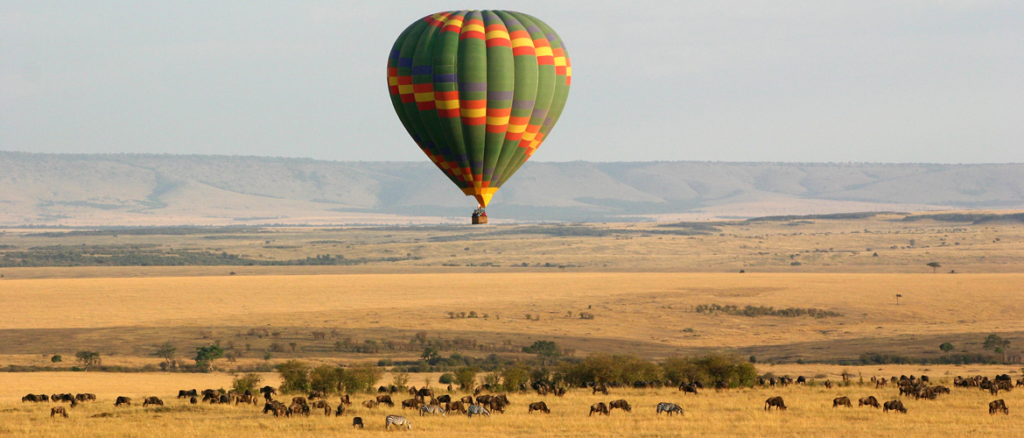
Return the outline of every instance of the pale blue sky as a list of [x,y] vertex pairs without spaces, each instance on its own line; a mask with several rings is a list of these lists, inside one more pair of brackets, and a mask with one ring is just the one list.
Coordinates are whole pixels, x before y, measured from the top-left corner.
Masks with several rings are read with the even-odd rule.
[[409,23],[432,12],[462,8],[519,10],[540,17],[560,33],[572,56],[573,84],[566,110],[550,138],[533,158],[537,160],[645,161],[650,160],[936,162],[951,163],[1024,162],[1024,1],[635,1],[623,2],[489,1],[477,2],[431,1],[314,2],[206,1],[186,2],[124,1],[56,2],[0,1],[0,150],[97,153],[131,152],[286,156],[336,160],[421,160],[422,156],[393,114],[385,81],[386,56],[395,38]]

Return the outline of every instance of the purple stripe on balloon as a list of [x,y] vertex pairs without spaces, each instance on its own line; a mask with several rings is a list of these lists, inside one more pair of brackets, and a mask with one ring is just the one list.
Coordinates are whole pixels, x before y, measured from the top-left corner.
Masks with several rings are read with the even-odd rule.
[[542,126],[545,127],[549,127],[553,124],[554,120],[552,118],[548,117],[546,117]]
[[487,82],[480,82],[478,83],[459,83],[458,87],[460,92],[487,92]]
[[513,109],[532,109],[534,106],[535,100],[514,100],[512,106]]
[[455,155],[455,159],[460,162],[468,162],[469,158],[468,159],[468,154],[458,154],[460,155]]
[[558,40],[558,38],[556,34],[552,33],[549,33],[545,35],[545,36],[552,45],[553,46]]
[[529,33],[533,34],[534,33],[543,33],[541,29],[535,25],[531,25],[531,26],[526,27],[526,29]]
[[422,65],[418,66],[412,66],[412,75],[427,75],[432,74],[432,65]]
[[475,168],[479,168],[483,167],[483,161],[481,160],[479,161],[475,161],[471,162],[471,166]]
[[398,67],[402,68],[405,67],[412,67],[413,62],[413,58],[399,58],[398,63]]
[[520,26],[522,25],[521,22],[514,18],[509,18],[509,19],[505,21],[506,26],[514,25],[518,25]]
[[512,100],[514,95],[514,91],[487,91],[487,100]]
[[545,109],[537,108],[538,109],[534,109],[531,115],[531,118],[539,118],[546,117],[548,110],[549,109]]
[[390,59],[398,59],[400,55],[400,51],[398,50],[393,50],[391,53]]
[[434,83],[446,83],[457,82],[457,78],[458,78],[457,74],[454,73],[450,74],[434,74]]

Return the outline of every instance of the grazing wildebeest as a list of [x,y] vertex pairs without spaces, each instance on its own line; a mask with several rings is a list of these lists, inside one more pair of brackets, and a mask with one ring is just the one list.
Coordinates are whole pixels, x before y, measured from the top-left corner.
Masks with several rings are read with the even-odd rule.
[[825,389],[832,389],[833,385],[833,384],[830,380],[826,380],[823,385],[827,388]]
[[434,405],[424,405],[419,408],[419,412],[422,417],[427,414],[436,415],[446,416],[447,414],[446,410],[440,406]]
[[324,400],[318,400],[311,405],[312,409],[323,410],[325,416],[330,416],[332,412],[332,407]]
[[872,406],[876,408],[881,408],[877,400],[874,396],[869,396],[864,398],[859,399],[858,406]]
[[198,400],[196,396],[192,396],[189,401],[189,403],[194,405],[198,403]]
[[316,390],[312,390],[308,396],[308,400],[311,401],[315,399],[321,398],[321,399],[325,397],[325,395],[323,391]]
[[116,398],[115,403],[115,407],[119,407],[123,405],[128,406],[132,405],[131,404],[131,398],[123,396],[120,396]]
[[472,404],[468,406],[467,413],[468,417],[472,417],[474,415],[481,415],[490,416],[490,412],[481,405],[477,404]]
[[684,414],[683,409],[679,406],[673,403],[662,402],[657,404],[656,413],[659,414],[665,412],[670,416],[677,413],[681,415]]
[[386,386],[382,385],[380,387],[379,385],[377,392],[381,394],[388,393],[388,389]]
[[565,395],[567,390],[563,387],[559,387],[555,392],[556,396],[557,396],[561,397]]
[[75,400],[79,402],[96,401],[96,397],[95,394],[89,393],[81,393],[83,394],[78,394],[75,396]]
[[402,409],[415,409],[419,407],[422,403],[419,399],[413,398],[412,399],[408,399],[401,402]]
[[340,396],[340,403],[344,405],[351,405],[350,396],[347,394]]
[[149,405],[163,406],[164,404],[160,398],[153,396],[144,399],[143,407],[147,407]]
[[428,388],[420,388],[415,394],[421,397],[432,397],[434,396],[434,392],[432,389]]
[[476,397],[476,403],[479,404],[489,404],[492,399],[495,396],[487,394],[483,394],[485,395],[480,395]]
[[468,413],[463,402],[459,400],[447,403],[446,409],[451,412]]
[[684,384],[679,387],[680,391],[684,392],[684,396],[687,393],[692,393],[696,395],[699,395],[697,391],[697,387],[693,384],[692,383],[690,384]]
[[64,418],[68,418],[68,415],[64,407],[60,406],[56,407],[51,408],[51,412],[50,414],[51,418],[58,415],[63,417]]
[[600,403],[595,404],[590,407],[590,412],[588,417],[593,415],[595,413],[599,414],[610,415],[607,405],[602,402],[598,402]]
[[462,403],[463,403],[468,406],[474,404],[474,400],[472,396],[465,396],[460,399]]
[[265,386],[261,388],[260,387],[259,392],[263,395],[265,400],[269,401],[272,400],[272,395],[276,394],[277,393],[276,388],[269,386]]
[[770,386],[774,388],[777,382],[775,378],[773,377],[772,376],[769,380]]
[[224,404],[229,404],[231,403],[231,399],[228,395],[224,394],[219,397],[219,403]]
[[290,409],[286,407],[283,403],[275,402],[273,410],[274,417],[290,417],[291,413]]
[[177,398],[179,399],[184,398],[194,397],[198,396],[198,393],[196,389],[191,389],[193,390],[179,390]]
[[807,382],[806,378],[803,376],[798,376],[797,381],[796,379],[796,384],[806,384]]
[[344,414],[345,410],[345,405],[340,403],[335,411],[335,416],[341,416]]
[[363,422],[361,417],[355,417],[353,418],[353,422],[352,424],[353,428],[358,427],[361,429],[364,428]]
[[392,425],[399,427],[405,426],[407,429],[411,430],[412,428],[411,422],[406,418],[401,416],[391,415],[386,416],[386,430],[389,430]]
[[608,391],[607,386],[603,383],[599,383],[595,385],[594,385],[592,394],[595,395],[599,392],[603,393],[604,395],[608,395]]
[[844,396],[836,398],[833,401],[833,408],[835,408],[839,406],[845,406],[849,408],[853,406],[852,405],[851,401],[848,397]]
[[451,402],[451,396],[447,394],[445,394],[435,398],[435,400],[439,403],[447,403]]
[[623,399],[613,401],[609,402],[609,411],[617,408],[623,410],[627,412],[631,412],[631,407],[627,401]]
[[379,404],[384,404],[389,406],[390,407],[394,407],[394,403],[391,398],[390,395],[380,395],[376,397],[376,399]]
[[292,402],[294,404],[300,404],[304,405],[308,403],[305,397],[293,397]]
[[995,414],[1001,411],[1008,416],[1008,409],[1003,399],[999,399],[989,403],[989,414]]
[[892,400],[883,404],[883,412],[887,412],[891,410],[897,411],[904,414],[908,411],[906,409],[900,400]]
[[541,402],[530,403],[528,407],[528,413],[531,413],[535,411],[538,411],[546,413],[550,413],[549,409],[544,401],[539,401]]
[[363,406],[369,409],[372,409],[377,407],[379,403],[375,399],[371,399],[363,402],[362,403]]
[[311,407],[307,404],[303,404],[293,403],[288,409],[291,415],[302,414],[300,415],[309,416],[311,412]]
[[32,402],[36,403],[44,401],[42,397],[47,397],[45,401],[48,401],[48,397],[44,395],[28,394],[26,396],[22,397],[21,401],[24,402]]
[[774,407],[778,410],[786,410],[787,408],[782,397],[777,396],[771,397],[766,400],[764,409],[767,411]]

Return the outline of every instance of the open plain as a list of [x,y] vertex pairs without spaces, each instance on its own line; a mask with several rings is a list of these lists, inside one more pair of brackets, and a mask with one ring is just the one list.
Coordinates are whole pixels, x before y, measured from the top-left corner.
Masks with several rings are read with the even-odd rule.
[[[572,390],[562,398],[513,391],[510,411],[487,418],[412,418],[416,436],[684,436],[1010,436],[1022,427],[1020,390],[993,397],[975,388],[958,388],[934,401],[904,398],[910,412],[899,415],[868,408],[831,408],[833,397],[875,395],[881,402],[897,398],[897,389],[859,385],[859,378],[924,373],[950,387],[954,376],[1009,374],[1018,380],[1024,335],[1024,306],[1019,299],[1024,279],[1024,225],[1014,216],[872,214],[675,224],[526,225],[481,227],[331,228],[272,227],[73,230],[13,228],[0,232],[0,366],[0,418],[0,434],[19,436],[169,436],[232,435],[276,437],[381,433],[386,412],[354,405],[344,417],[273,418],[252,407],[189,405],[174,399],[177,389],[230,388],[232,373],[263,369],[291,360],[331,364],[417,363],[427,342],[441,354],[529,360],[522,348],[540,340],[556,342],[565,358],[578,359],[597,353],[632,354],[649,360],[721,352],[756,361],[758,373],[809,377],[814,384],[804,387],[707,390],[696,396],[666,389],[614,389],[610,396],[592,396],[588,390]],[[221,345],[229,352],[212,373],[159,372],[157,350],[170,342],[185,363],[198,346]],[[70,419],[49,419],[49,404],[20,403],[25,392],[95,392],[100,400],[70,409]],[[70,372],[76,351],[98,351],[104,366],[135,372]],[[632,414],[614,411],[610,417],[587,418],[589,404],[625,397],[634,407]],[[113,408],[114,397],[158,395],[169,403],[161,408]],[[678,402],[687,413],[675,419],[653,413],[660,401]],[[1006,399],[1011,415],[988,416],[987,403],[996,397]],[[790,408],[784,412],[764,412],[765,398],[781,394]],[[855,375],[850,387],[823,388],[822,380],[840,381],[843,370]],[[546,399],[552,414],[526,414],[526,403]],[[999,353],[983,344],[994,333],[1006,342]],[[354,432],[349,426],[352,415],[363,416],[368,430]],[[438,376],[413,373],[410,382],[419,386]],[[270,385],[278,377],[272,372],[262,374]]]

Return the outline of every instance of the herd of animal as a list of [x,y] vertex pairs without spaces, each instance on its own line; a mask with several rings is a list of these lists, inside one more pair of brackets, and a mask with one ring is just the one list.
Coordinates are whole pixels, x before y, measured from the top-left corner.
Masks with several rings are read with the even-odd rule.
[[[320,411],[325,416],[343,416],[352,403],[348,394],[340,397],[339,403],[335,408],[328,404],[327,395],[319,391],[312,391],[306,396],[291,397],[289,404],[274,398],[279,393],[275,387],[263,386],[254,395],[252,391],[184,390],[178,392],[177,399],[188,399],[188,403],[235,404],[263,405],[262,413],[279,417],[308,416]],[[432,388],[411,388],[407,390],[411,398],[400,401],[401,409],[410,409],[422,416],[446,416],[450,413],[489,417],[493,413],[504,413],[511,402],[506,394],[480,394],[486,387],[477,389],[474,395],[452,398],[450,385],[446,394],[436,395]],[[928,376],[894,376],[889,379],[872,377],[871,381],[877,389],[893,384],[899,388],[899,397],[933,400],[942,394],[950,394],[950,389],[940,385],[930,385]],[[994,395],[1024,385],[1024,379],[1020,379],[1014,385],[1008,374],[991,379],[981,376],[954,379],[954,387],[975,388],[987,391]],[[96,395],[87,393],[77,394],[29,394],[21,398],[23,402],[46,402],[69,403],[72,409],[81,403],[96,402]],[[397,387],[380,386],[377,396],[360,403],[369,410],[380,406],[395,407],[392,396],[400,391]],[[873,395],[858,399],[858,406],[880,408],[885,412],[892,411],[907,414],[907,409],[899,398],[881,404]],[[609,415],[616,409],[632,413],[632,407],[626,399],[618,399],[607,403],[601,402],[591,405],[589,415]],[[767,387],[808,384],[803,376],[794,381],[788,377],[760,379],[759,385]],[[386,415],[385,430],[393,427],[412,429],[412,422],[404,416]],[[565,396],[566,388],[541,383],[532,385],[537,394]],[[656,414],[684,414],[683,409],[675,403],[661,402],[655,408]],[[765,401],[764,410],[786,411],[787,407],[782,397],[772,396]],[[608,394],[608,388],[627,386],[617,383],[589,383],[592,394]],[[695,394],[706,386],[702,382],[694,381],[680,384],[679,392]],[[989,414],[1008,414],[1009,410],[1004,400],[998,399],[989,403]],[[535,412],[549,414],[551,410],[543,400],[527,405],[529,415]],[[846,407],[852,409],[852,400],[845,395],[833,399],[832,408]],[[165,405],[159,397],[151,396],[143,399],[142,407]],[[68,408],[57,406],[51,409],[50,416],[68,418]],[[120,396],[115,399],[114,407],[132,406],[131,397]],[[635,382],[632,387],[663,387],[665,383]],[[352,427],[363,428],[362,417],[353,417]],[[826,379],[824,386],[831,389],[834,383]]]

